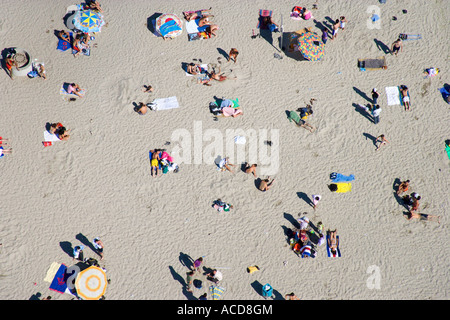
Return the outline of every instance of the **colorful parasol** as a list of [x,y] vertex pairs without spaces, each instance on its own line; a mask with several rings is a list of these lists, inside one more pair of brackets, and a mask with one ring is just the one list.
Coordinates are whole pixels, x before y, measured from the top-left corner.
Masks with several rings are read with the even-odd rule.
[[315,33],[311,32],[306,32],[298,37],[296,40],[297,50],[302,54],[304,58],[310,61],[316,61],[321,59],[324,55],[324,44],[321,40],[320,36]]
[[107,280],[105,272],[100,268],[92,266],[78,273],[75,283],[75,287],[78,295],[85,300],[98,300],[104,295],[107,285]]
[[86,33],[95,32],[100,32],[102,27],[105,23],[103,17],[101,13],[90,10],[81,10],[74,13],[73,23],[74,27],[79,30]]
[[157,18],[156,23],[156,31],[158,31],[163,37],[167,37],[172,38],[179,36],[182,32],[182,23],[181,19],[174,14],[163,14]]

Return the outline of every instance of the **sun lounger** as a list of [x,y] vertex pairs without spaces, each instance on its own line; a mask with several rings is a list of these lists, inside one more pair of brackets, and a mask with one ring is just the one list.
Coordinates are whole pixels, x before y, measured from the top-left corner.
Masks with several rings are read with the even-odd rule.
[[361,71],[370,70],[387,69],[387,66],[385,57],[378,57],[380,58],[372,59],[358,59],[358,67]]

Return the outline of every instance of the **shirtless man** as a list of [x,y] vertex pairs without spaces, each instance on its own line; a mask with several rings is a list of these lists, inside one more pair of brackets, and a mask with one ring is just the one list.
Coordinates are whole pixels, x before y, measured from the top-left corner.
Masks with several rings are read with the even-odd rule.
[[208,8],[210,9],[205,10],[201,10],[194,12],[183,12],[184,16],[187,21],[192,21],[190,20],[195,19],[203,17],[214,17],[213,15],[209,15],[210,10],[211,12],[212,7]]
[[261,180],[261,182],[259,186],[259,190],[263,191],[264,192],[269,190],[269,189],[272,185],[275,179],[271,179],[273,180],[269,183],[269,181],[270,177],[266,178],[268,179]]
[[251,172],[256,179],[257,175],[256,174],[256,170],[257,164],[253,164],[251,165],[247,163],[245,169],[245,173],[250,174]]
[[395,54],[396,57],[399,51],[403,51],[403,44],[401,39],[400,38],[393,42],[391,49],[391,54]]
[[381,136],[380,134],[380,136],[376,138],[375,142],[376,144],[379,140],[380,141],[380,145],[377,147],[376,151],[378,150],[384,145],[389,142],[385,137],[383,133]]
[[408,220],[414,219],[418,219],[424,221],[437,221],[439,225],[440,223],[440,216],[431,215],[420,213],[415,213],[411,211],[409,211],[405,218]]
[[338,18],[333,25],[332,30],[332,35],[331,40],[334,40],[337,36],[338,31],[340,27],[340,21]]
[[404,86],[406,85],[401,85],[403,86],[400,86],[400,90],[402,94],[402,98],[405,110],[405,111],[410,110],[410,100],[408,94],[408,87]]

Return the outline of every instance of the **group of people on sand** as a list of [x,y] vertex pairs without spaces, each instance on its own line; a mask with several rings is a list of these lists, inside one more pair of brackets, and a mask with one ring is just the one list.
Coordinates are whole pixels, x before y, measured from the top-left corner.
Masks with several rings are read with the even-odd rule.
[[216,33],[219,28],[218,25],[211,23],[210,18],[215,17],[209,13],[212,9],[211,7],[210,9],[194,11],[183,12],[185,20],[188,21],[195,21],[198,27],[198,31],[201,32],[205,32],[208,36],[209,37],[212,35],[216,37],[218,33]]
[[[417,219],[424,221],[437,221],[440,225],[440,216],[426,214],[418,212],[419,208],[419,201],[421,200],[421,196],[416,192],[412,192],[411,194],[402,196],[402,200],[404,205],[408,212],[405,216],[406,220]],[[410,187],[410,180],[404,180],[398,185],[396,193],[400,196],[408,191]]]
[[[216,269],[212,269],[204,267],[202,268],[209,271],[202,272],[201,268],[204,263],[204,257],[200,257],[194,261],[192,266],[189,266],[189,270],[186,274],[186,285],[185,290],[191,293],[193,292],[194,280],[199,280],[199,284],[195,285],[198,289],[202,289],[203,287],[199,278],[203,279],[206,275],[206,280],[211,282],[216,285],[223,280],[223,276],[222,272]],[[205,293],[199,297],[199,300],[207,300],[207,293]]]
[[163,174],[173,171],[175,173],[179,172],[179,167],[174,161],[173,157],[168,154],[165,149],[155,149],[150,150],[150,154],[151,176],[154,177],[159,177],[159,171],[162,171]]
[[[295,228],[288,233],[288,240],[292,251],[303,258],[315,257],[319,247],[323,245],[326,242],[331,254],[336,256],[339,245],[339,238],[337,235],[337,229],[333,230],[327,230],[325,235],[322,221],[317,222],[317,227],[313,228],[308,217],[304,216],[296,220],[299,222],[299,228]],[[311,237],[312,235],[316,235],[316,240],[312,241]]]
[[[81,53],[86,52],[86,51],[91,49],[90,42],[91,40],[96,39],[88,33],[79,31],[75,32],[75,34],[73,37],[68,31],[64,30],[60,30],[57,34],[59,38],[65,41],[71,45],[72,51],[74,57],[78,57]],[[95,44],[92,46],[94,47],[97,45]]]
[[61,123],[52,123],[48,125],[48,127],[44,132],[44,139],[43,143],[44,147],[51,146],[53,142],[60,141],[67,141],[70,137],[69,133],[71,129],[67,130]]

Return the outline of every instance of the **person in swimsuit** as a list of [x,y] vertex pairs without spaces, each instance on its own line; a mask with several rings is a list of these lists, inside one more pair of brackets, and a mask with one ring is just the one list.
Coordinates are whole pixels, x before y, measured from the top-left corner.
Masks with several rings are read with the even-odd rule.
[[300,300],[293,292],[291,293],[285,295],[285,300]]
[[414,219],[418,219],[422,221],[437,221],[439,225],[440,223],[440,216],[431,215],[420,213],[415,213],[411,211],[409,211],[405,218],[408,220]]
[[409,111],[410,109],[410,100],[408,94],[408,87],[404,85],[402,85],[401,84],[400,89],[402,95],[402,99],[404,104],[405,111]]
[[270,182],[269,181],[270,177],[266,178],[268,179],[261,180],[259,187],[259,190],[264,192],[269,190],[273,183],[275,179],[271,179],[273,180]]
[[71,40],[70,35],[67,31],[63,30],[62,30],[58,32],[58,37],[63,40],[68,42],[71,43]]
[[13,79],[12,71],[12,67],[15,67],[19,72],[19,68],[18,64],[14,58],[14,56],[8,56],[10,57],[6,57],[5,61],[6,67],[8,71],[10,78]]
[[345,29],[345,26],[348,21],[344,16],[341,16],[340,19],[340,24],[339,28],[343,30]]
[[63,126],[62,126],[58,128],[55,133],[59,140],[63,141],[67,141],[70,137],[71,136],[67,133],[71,131],[69,130],[65,130],[67,129]]
[[210,9],[196,11],[194,12],[183,12],[184,16],[187,21],[191,21],[192,19],[205,18],[210,17],[214,17],[214,16],[209,14],[210,10],[211,12],[212,7],[208,8]]
[[379,140],[380,141],[380,145],[377,147],[376,151],[377,151],[384,145],[390,142],[385,138],[384,134],[380,135],[380,136],[376,138],[375,142],[376,144]]
[[302,12],[301,17],[305,20],[309,20],[311,18],[312,14],[306,7],[304,7]]
[[103,10],[102,10],[100,5],[97,0],[90,0],[88,4],[89,9],[103,13]]
[[403,51],[403,44],[401,39],[400,38],[393,42],[391,49],[391,54],[394,54],[396,57],[399,51]]
[[400,195],[405,192],[408,191],[409,187],[410,180],[405,180],[407,181],[402,181],[398,187],[397,194],[398,195]]
[[320,200],[321,200],[321,196],[319,195],[312,195],[313,209],[316,210],[317,205]]
[[334,40],[337,36],[338,31],[340,26],[340,21],[338,18],[333,25],[332,37],[331,40]]
[[250,173],[253,174],[254,177],[257,178],[256,171],[257,164],[252,164],[251,166],[248,162],[247,164],[246,162],[245,173],[250,174]]
[[328,241],[328,245],[330,249],[330,250],[333,254],[333,255],[335,254],[339,244],[339,241],[337,237],[337,229],[336,229],[333,231],[328,230],[329,237]]
[[101,257],[100,260],[102,260],[104,256],[103,253],[104,244],[103,243],[97,236],[93,241],[93,245],[96,250],[97,254]]
[[223,75],[223,72],[222,74],[219,66],[219,70],[216,74],[215,70],[210,73],[208,74],[210,75],[208,75],[210,79],[213,79],[219,81],[223,81],[227,79],[227,77]]
[[152,153],[151,166],[151,173],[152,177],[154,176],[158,176],[159,160],[160,160],[159,151],[161,150],[156,149],[149,151]]

